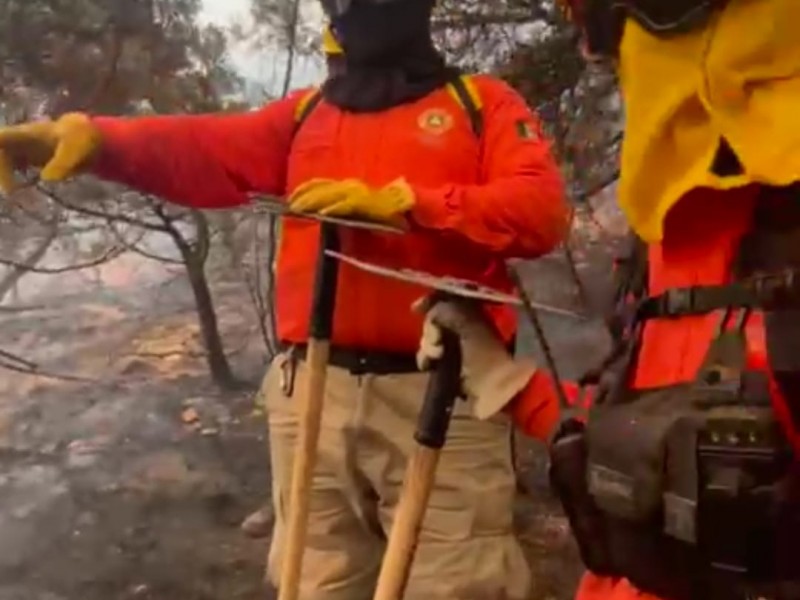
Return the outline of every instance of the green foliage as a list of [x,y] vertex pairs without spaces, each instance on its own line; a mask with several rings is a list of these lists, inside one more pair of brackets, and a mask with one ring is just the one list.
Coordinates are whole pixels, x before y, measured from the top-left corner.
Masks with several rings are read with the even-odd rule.
[[59,114],[73,109],[116,114],[135,112],[145,103],[158,112],[201,111],[221,108],[224,95],[237,91],[240,83],[228,65],[225,35],[219,28],[198,26],[196,19],[201,0],[0,0],[0,93],[6,102],[22,90],[35,90],[47,98],[45,113]]

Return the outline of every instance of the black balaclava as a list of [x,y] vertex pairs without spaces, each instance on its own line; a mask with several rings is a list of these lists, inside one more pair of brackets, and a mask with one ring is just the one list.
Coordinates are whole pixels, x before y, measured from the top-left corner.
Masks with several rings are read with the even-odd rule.
[[323,86],[323,95],[327,101],[345,110],[356,112],[376,112],[419,99],[441,87],[458,72],[449,67],[434,46],[431,35],[430,21],[435,0],[397,0],[393,2],[374,3],[367,0],[353,0],[351,7],[342,15],[332,19],[331,28],[345,51],[345,71],[331,74]]

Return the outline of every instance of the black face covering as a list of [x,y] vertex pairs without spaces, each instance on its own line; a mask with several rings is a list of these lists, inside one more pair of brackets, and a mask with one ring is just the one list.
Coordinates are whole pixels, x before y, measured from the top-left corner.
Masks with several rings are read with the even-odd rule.
[[375,4],[365,0],[354,0],[350,9],[343,15],[334,19],[332,26],[344,50],[345,58],[344,72],[330,74],[323,87],[323,94],[327,101],[343,109],[355,112],[370,112],[383,110],[421,98],[441,87],[457,73],[448,67],[434,46],[431,38],[430,21],[434,0],[402,0]]

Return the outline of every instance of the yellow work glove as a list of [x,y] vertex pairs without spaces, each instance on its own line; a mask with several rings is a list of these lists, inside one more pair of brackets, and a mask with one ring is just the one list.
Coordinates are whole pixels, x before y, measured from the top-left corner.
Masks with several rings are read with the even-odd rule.
[[396,225],[404,222],[404,214],[414,206],[415,200],[413,191],[404,179],[399,179],[380,189],[374,191],[361,181],[354,179],[341,180],[313,179],[298,187],[289,198],[289,207],[295,211],[307,213],[316,213],[327,216],[358,218],[371,221]]
[[462,355],[462,386],[464,391],[473,402],[473,413],[476,418],[483,420],[490,418],[498,413],[525,388],[537,369],[535,362],[526,358],[516,359],[510,355],[500,339],[493,331],[476,304],[465,300],[439,301],[430,306],[430,301],[426,298],[414,304],[413,310],[426,313],[417,358],[419,370],[427,370],[432,362],[442,358],[442,329],[451,330],[459,336]]
[[40,179],[44,181],[59,181],[73,176],[85,166],[97,152],[102,141],[100,133],[87,115],[80,113],[65,114],[56,121],[33,122],[9,127],[0,127],[0,191],[8,195],[17,187],[13,170],[31,167],[41,167]]

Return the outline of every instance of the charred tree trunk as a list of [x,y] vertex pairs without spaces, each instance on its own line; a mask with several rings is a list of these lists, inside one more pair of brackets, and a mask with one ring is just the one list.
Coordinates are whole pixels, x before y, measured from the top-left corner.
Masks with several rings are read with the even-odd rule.
[[193,244],[189,243],[177,228],[170,223],[167,227],[183,259],[195,301],[199,324],[206,352],[207,362],[213,381],[224,389],[234,389],[238,387],[238,383],[232,371],[225,352],[218,324],[215,308],[205,272],[205,266],[210,246],[210,233],[207,219],[201,212],[192,212],[196,238]]
[[206,351],[207,362],[213,379],[219,386],[228,389],[236,387],[236,380],[233,374],[226,356],[218,325],[216,314],[203,263],[193,256],[184,256],[187,273],[195,301],[201,333]]

